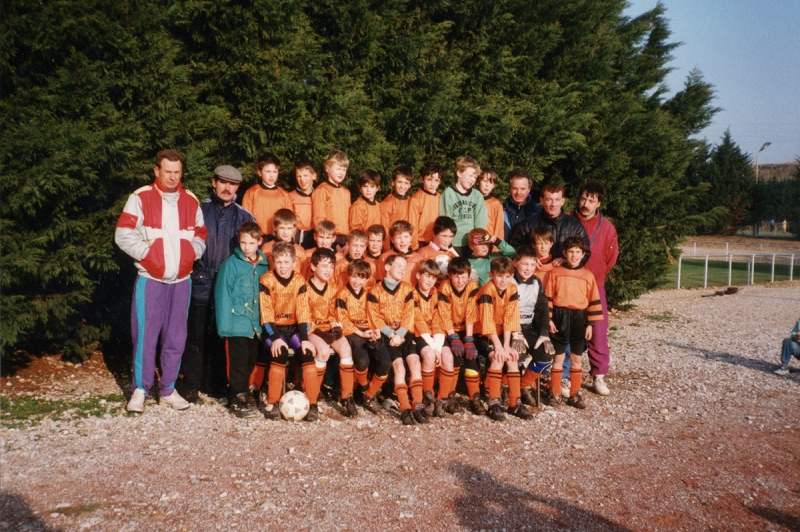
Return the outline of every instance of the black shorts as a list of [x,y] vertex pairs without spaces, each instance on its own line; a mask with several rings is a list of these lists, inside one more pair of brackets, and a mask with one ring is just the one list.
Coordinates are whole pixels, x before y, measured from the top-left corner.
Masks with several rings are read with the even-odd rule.
[[399,358],[405,359],[408,356],[417,354],[415,346],[413,334],[409,332],[405,335],[403,343],[399,346],[389,346],[389,338],[382,337],[379,341],[379,349],[383,349],[388,353],[389,357],[392,362]]
[[580,356],[583,352],[587,322],[587,315],[586,310],[579,310],[560,307],[554,307],[553,310],[552,320],[556,327],[557,332],[551,335],[551,340],[555,348],[556,354],[564,354],[566,351],[566,346],[570,345],[571,354]]
[[333,336],[332,331],[322,331],[319,329],[315,329],[312,333],[322,339],[326,344],[330,346],[335,340]]
[[421,355],[421,351],[426,347],[430,347],[430,346],[424,338],[418,336],[414,338],[415,348],[416,353]]

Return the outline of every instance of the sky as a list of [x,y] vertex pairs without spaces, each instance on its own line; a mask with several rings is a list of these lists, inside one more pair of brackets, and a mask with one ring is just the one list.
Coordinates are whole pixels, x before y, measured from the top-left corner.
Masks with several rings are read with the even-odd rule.
[[[662,0],[671,32],[670,42],[684,43],[672,52],[673,59],[669,64],[674,70],[665,78],[669,96],[680,90],[693,67],[700,70],[705,81],[714,85],[715,98],[712,105],[723,109],[715,115],[711,124],[697,136],[717,145],[728,128],[733,141],[755,161],[756,154],[765,142],[772,143],[759,154],[759,164],[794,162],[800,155],[800,9],[800,0]],[[630,5],[624,15],[634,17],[656,7],[658,0],[628,0]]]

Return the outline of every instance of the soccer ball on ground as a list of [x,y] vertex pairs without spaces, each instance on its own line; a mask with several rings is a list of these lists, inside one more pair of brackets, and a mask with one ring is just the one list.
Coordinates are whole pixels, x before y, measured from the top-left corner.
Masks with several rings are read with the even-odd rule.
[[278,407],[283,418],[290,421],[300,421],[305,417],[309,410],[310,405],[307,396],[302,392],[298,390],[293,390],[286,393],[280,398]]

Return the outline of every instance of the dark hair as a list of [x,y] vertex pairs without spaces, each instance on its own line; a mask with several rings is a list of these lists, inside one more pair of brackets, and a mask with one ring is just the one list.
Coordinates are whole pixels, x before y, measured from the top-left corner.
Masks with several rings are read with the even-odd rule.
[[273,217],[273,225],[276,229],[278,225],[290,224],[296,225],[297,221],[296,216],[292,210],[283,208],[276,211]]
[[334,265],[336,261],[336,255],[332,250],[325,248],[317,248],[312,254],[310,259],[311,265],[316,266],[324,259],[328,259]]
[[161,162],[165,159],[175,162],[180,162],[183,167],[184,160],[181,154],[177,150],[165,149],[167,150],[162,150],[157,153],[155,159],[155,165],[161,168]]
[[533,184],[533,180],[530,174],[519,168],[515,168],[515,169],[511,171],[508,178],[509,184],[516,179],[527,179],[530,189]]
[[454,235],[457,233],[457,227],[455,222],[452,218],[445,216],[440,216],[435,219],[433,226],[433,230],[434,236],[448,229],[452,231]]
[[493,258],[490,264],[490,273],[509,274],[513,274],[515,270],[512,260],[510,258],[503,256]]
[[420,263],[417,269],[418,275],[427,274],[437,279],[438,280],[441,274],[441,270],[438,264],[433,259],[429,259]]
[[515,262],[524,258],[537,258],[536,252],[532,246],[528,244],[525,244],[518,247],[515,252],[514,258]]
[[385,229],[382,225],[378,224],[374,224],[368,227],[367,232],[368,236],[373,234],[380,235],[384,240],[386,237],[386,233]]
[[543,186],[540,193],[540,198],[543,198],[545,193],[556,194],[560,192],[563,198],[564,194],[564,189],[562,185],[557,183],[548,183]]
[[397,254],[393,254],[386,258],[385,263],[384,261],[384,266],[392,266],[394,262],[396,262],[397,259],[401,259],[407,262],[407,258],[402,255]]
[[393,181],[400,177],[406,177],[409,181],[413,181],[413,171],[411,167],[406,165],[399,165],[393,170],[392,177]]
[[405,220],[397,220],[391,225],[389,233],[390,235],[390,239],[392,239],[397,235],[404,233],[412,233],[413,235],[414,228],[412,224]]
[[290,256],[293,261],[296,260],[296,252],[293,244],[286,242],[277,242],[274,246],[272,250],[272,254],[273,260],[281,256]]
[[596,196],[599,203],[603,202],[606,192],[605,187],[597,181],[589,181],[581,186],[579,193],[579,198],[583,196],[585,192],[589,196]]
[[444,178],[442,177],[443,172],[442,168],[438,163],[432,162],[428,162],[421,167],[419,171],[420,180],[430,175],[438,173],[440,178]]
[[458,275],[466,273],[470,274],[472,269],[468,259],[464,257],[455,257],[450,260],[448,264],[447,271],[448,275]]
[[376,170],[368,169],[361,172],[358,177],[358,187],[360,188],[366,184],[372,184],[379,188],[381,183],[381,178],[380,174]]
[[356,260],[348,265],[347,272],[348,277],[350,276],[357,277],[365,279],[369,279],[372,275],[372,270],[370,264],[363,260]]
[[255,168],[258,173],[265,165],[272,164],[279,168],[280,168],[280,159],[272,153],[267,152],[261,155],[256,159],[255,164]]
[[579,248],[585,253],[587,252],[587,248],[583,238],[577,235],[573,235],[568,237],[563,241],[562,246],[562,253],[564,253],[568,250],[572,248]]
[[260,240],[262,236],[262,233],[259,225],[255,222],[244,222],[240,227],[237,232],[237,238],[241,238],[244,233],[258,240]]
[[296,162],[294,166],[295,170],[309,169],[315,174],[317,173],[315,168],[313,164],[310,160],[306,159],[301,159]]
[[537,226],[531,230],[530,234],[530,238],[531,242],[535,244],[536,240],[538,239],[554,243],[554,236],[551,229],[546,226]]

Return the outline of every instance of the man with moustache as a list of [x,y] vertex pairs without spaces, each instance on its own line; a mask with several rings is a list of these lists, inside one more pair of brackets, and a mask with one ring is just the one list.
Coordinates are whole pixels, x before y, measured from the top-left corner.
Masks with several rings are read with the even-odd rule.
[[605,396],[610,394],[604,378],[608,371],[610,356],[607,334],[608,330],[608,312],[604,284],[606,276],[615,265],[619,254],[616,228],[599,210],[605,197],[605,188],[600,183],[589,181],[581,187],[578,209],[570,214],[580,221],[589,237],[591,248],[591,256],[585,266],[595,277],[601,301],[603,317],[602,321],[594,322],[592,339],[588,342],[589,358],[594,389],[597,394]]
[[227,164],[215,167],[211,183],[211,196],[200,205],[208,233],[205,252],[195,265],[191,275],[192,283],[191,302],[188,315],[188,335],[182,361],[181,370],[182,375],[181,392],[188,402],[195,403],[199,400],[198,392],[205,383],[213,392],[224,394],[227,383],[225,354],[221,342],[215,333],[213,305],[213,288],[217,272],[220,266],[233,252],[238,245],[237,232],[244,222],[254,221],[254,215],[236,203],[236,193],[242,181],[242,174],[234,167]]
[[[586,249],[590,249],[590,242],[582,224],[575,218],[564,213],[562,208],[564,204],[564,190],[562,186],[556,183],[550,183],[543,186],[540,196],[541,212],[524,220],[517,225],[509,243],[515,248],[524,244],[534,245],[531,236],[531,231],[535,228],[541,226],[549,226],[554,238],[554,244],[550,254],[557,265],[563,264],[562,244],[567,237],[574,235],[580,236],[585,241]],[[581,262],[582,267],[589,259],[592,253],[588,251]]]
[[130,195],[118,220],[115,232],[115,241],[122,251],[134,258],[138,274],[134,287],[131,322],[133,349],[132,396],[126,407],[129,412],[143,413],[145,400],[154,384],[157,349],[160,342],[160,366],[159,393],[161,401],[177,410],[184,410],[191,405],[174,389],[187,334],[186,312],[189,305],[191,286],[190,276],[195,261],[202,256],[206,248],[206,231],[203,214],[196,197],[182,187],[183,157],[175,150],[163,150],[156,153],[153,183],[140,188]]
[[503,202],[504,222],[504,240],[508,241],[517,225],[525,219],[538,214],[542,209],[534,200],[530,193],[533,181],[530,174],[518,168],[511,172],[509,179],[509,197]]

